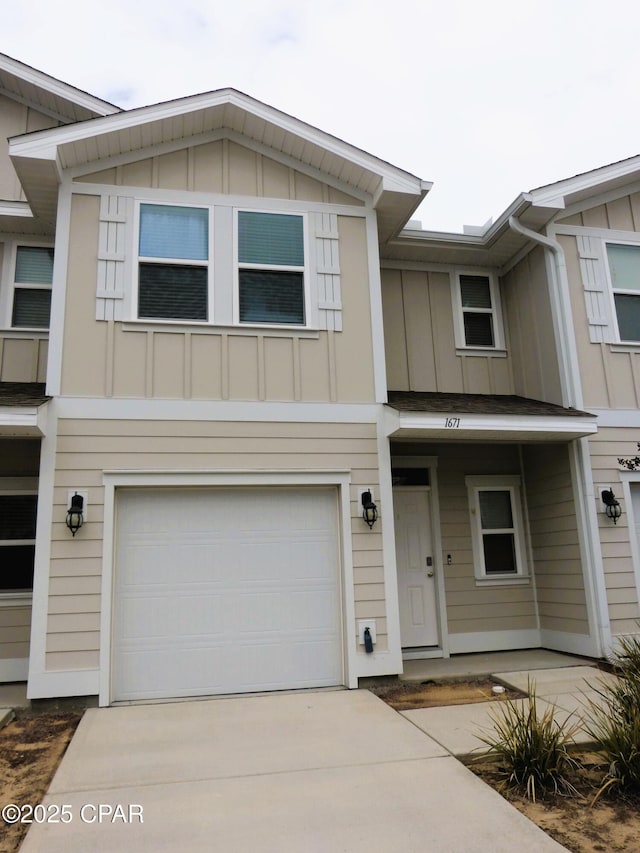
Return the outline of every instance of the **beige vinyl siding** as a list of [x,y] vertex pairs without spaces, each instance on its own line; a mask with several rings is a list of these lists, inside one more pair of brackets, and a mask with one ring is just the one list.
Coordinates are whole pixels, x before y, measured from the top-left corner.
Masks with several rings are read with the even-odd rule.
[[578,527],[567,445],[529,445],[523,448],[524,474],[531,540],[531,548],[534,562],[538,605],[541,630],[589,635],[588,617],[580,551]]
[[[625,351],[612,351],[610,343],[591,343],[589,335],[589,326],[576,237],[563,235],[558,238],[565,252],[579,364],[584,396],[584,407],[621,409],[640,408],[640,353],[628,347]],[[558,221],[565,224],[633,232],[640,231],[640,192],[609,202]]]
[[[517,445],[443,444],[439,445],[405,444],[394,446],[393,455],[438,456],[438,488],[442,546],[441,563],[444,572],[448,630],[449,634],[536,629],[538,625],[532,584],[483,586],[476,582],[474,568],[468,496],[465,477],[469,475],[520,474],[519,451]],[[447,555],[451,555],[451,565],[447,563]]]
[[526,255],[502,280],[502,293],[505,322],[509,335],[509,346],[514,383],[514,393],[525,397],[553,402],[559,405],[563,404],[557,353],[553,330],[553,323],[543,248],[538,247]]
[[[323,331],[311,336],[286,330],[252,330],[248,328],[226,327],[217,329],[200,326],[185,331],[184,326],[153,327],[95,320],[96,280],[99,215],[99,198],[81,195],[73,197],[71,227],[74,238],[69,254],[63,362],[62,394],[73,396],[154,397],[169,399],[201,399],[348,402],[370,402],[374,400],[372,342],[366,224],[362,217],[338,216],[343,332]],[[227,283],[216,281],[216,287],[234,287],[231,279]]]
[[[378,465],[375,424],[289,424],[242,422],[182,422],[177,436],[175,422],[149,421],[60,420],[59,425],[54,496],[46,666],[48,670],[98,667],[103,535],[103,470],[175,470],[180,472],[225,471],[276,471],[326,470],[351,472],[351,514],[356,616],[377,619],[377,650],[387,649],[381,532],[369,530],[361,519],[357,486],[372,486],[378,494]],[[87,490],[89,519],[74,540],[64,524],[69,489]]]
[[0,199],[12,201],[25,200],[19,181],[8,155],[8,138],[14,136],[25,133],[52,127],[58,124],[55,120],[40,113],[26,105],[18,102],[0,93]]
[[458,355],[456,351],[450,277],[447,272],[383,269],[382,275],[383,314],[388,388],[395,390],[506,394],[514,393],[510,358],[495,357],[487,355]]
[[88,174],[77,179],[84,182],[124,186],[133,186],[242,195],[362,206],[363,202],[347,194],[239,144],[225,139],[158,156],[146,158],[114,168]]
[[[618,457],[634,457],[637,453],[637,444],[640,439],[640,431],[632,428],[609,428],[601,427],[595,437],[589,439],[599,534],[601,546],[612,635],[617,635],[637,631],[640,612],[630,539],[635,533],[629,526],[629,509],[622,498],[622,488],[620,484],[620,467],[617,462]],[[620,501],[624,513],[615,525],[603,514],[600,494],[603,488],[612,488]]]
[[0,660],[27,659],[29,655],[31,620],[31,606],[0,608]]

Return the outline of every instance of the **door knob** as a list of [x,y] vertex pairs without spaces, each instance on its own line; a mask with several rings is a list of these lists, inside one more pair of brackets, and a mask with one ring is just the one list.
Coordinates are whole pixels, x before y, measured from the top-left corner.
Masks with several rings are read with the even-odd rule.
[[434,572],[432,571],[428,571],[427,574],[428,577],[432,577],[434,576]]

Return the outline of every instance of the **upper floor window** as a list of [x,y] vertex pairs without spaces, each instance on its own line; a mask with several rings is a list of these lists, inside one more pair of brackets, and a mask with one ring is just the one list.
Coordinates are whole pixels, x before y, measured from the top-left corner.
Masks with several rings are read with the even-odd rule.
[[456,277],[454,292],[456,347],[468,349],[500,349],[504,347],[498,286],[493,275],[459,272]]
[[640,341],[640,246],[624,244],[607,244],[607,256],[620,341]]
[[141,319],[208,321],[210,313],[209,296],[209,210],[205,208],[189,207],[155,204],[140,204],[137,317]]
[[304,219],[302,215],[245,211],[239,211],[237,222],[238,302],[238,315],[240,323],[305,325],[305,272]]
[[17,246],[15,263],[12,314],[11,325],[16,328],[49,328],[54,249],[49,247],[29,246]]

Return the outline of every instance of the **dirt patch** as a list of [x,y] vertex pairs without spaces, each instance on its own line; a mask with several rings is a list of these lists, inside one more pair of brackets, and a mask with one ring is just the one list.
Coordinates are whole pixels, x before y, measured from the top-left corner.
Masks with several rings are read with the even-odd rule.
[[[640,802],[624,801],[602,798],[591,808],[591,802],[605,774],[605,768],[597,763],[597,759],[590,753],[572,753],[579,762],[579,767],[570,775],[570,780],[580,793],[580,798],[570,798],[557,795],[549,795],[533,803],[520,793],[500,791],[509,802],[553,838],[573,853],[601,853],[613,851],[640,851]],[[503,778],[497,763],[488,761],[470,763],[468,767],[486,783],[499,790]]]
[[[0,807],[10,804],[22,805],[27,804],[35,805],[41,802],[56,769],[82,716],[79,712],[58,714],[38,714],[22,716],[0,729]],[[19,823],[8,825],[0,819],[0,853],[16,853],[29,825]]]
[[522,698],[524,694],[504,687],[504,692],[494,693],[493,688],[500,685],[495,680],[478,680],[457,682],[437,683],[432,681],[423,683],[402,683],[373,690],[381,699],[398,711],[463,704],[469,704],[481,702],[500,702],[509,699]]

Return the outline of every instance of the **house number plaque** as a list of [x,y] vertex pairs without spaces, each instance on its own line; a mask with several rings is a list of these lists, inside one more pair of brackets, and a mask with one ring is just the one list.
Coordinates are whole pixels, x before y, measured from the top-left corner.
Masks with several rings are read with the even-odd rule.
[[460,417],[445,417],[445,429],[455,429],[460,428]]

